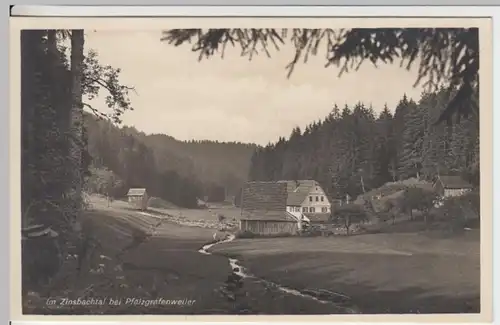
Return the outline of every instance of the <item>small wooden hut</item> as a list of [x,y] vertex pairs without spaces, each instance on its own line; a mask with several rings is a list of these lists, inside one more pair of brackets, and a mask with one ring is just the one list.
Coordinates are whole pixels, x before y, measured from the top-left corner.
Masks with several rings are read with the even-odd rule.
[[147,210],[148,206],[149,198],[149,196],[145,188],[130,188],[127,194],[128,202],[133,206],[141,210]]

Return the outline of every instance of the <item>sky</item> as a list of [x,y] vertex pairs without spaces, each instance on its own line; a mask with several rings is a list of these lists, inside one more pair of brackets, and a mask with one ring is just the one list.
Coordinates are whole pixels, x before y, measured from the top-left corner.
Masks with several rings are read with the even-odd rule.
[[[303,128],[312,122],[326,117],[335,103],[341,108],[346,104],[353,105],[359,101],[372,106],[376,112],[380,112],[386,103],[392,111],[404,94],[417,101],[422,91],[421,87],[413,87],[417,77],[416,71],[407,71],[397,63],[376,68],[368,62],[364,63],[359,70],[338,76],[338,67],[325,67],[326,60],[323,52],[303,63],[297,65],[291,77],[287,78],[286,66],[293,57],[294,50],[291,45],[283,47],[279,52],[273,51],[271,59],[261,53],[250,61],[245,57],[241,57],[237,49],[227,50],[223,60],[218,56],[199,62],[197,54],[192,52],[189,44],[176,47],[160,41],[161,31],[100,31],[86,31],[85,48],[97,51],[100,63],[122,69],[120,80],[122,84],[135,87],[137,94],[131,92],[130,97],[134,110],[126,112],[123,117],[123,124],[134,127],[147,134],[163,133],[180,140],[208,140],[250,142],[263,145],[276,141],[280,136],[288,137],[295,126]],[[103,96],[88,103],[105,111]]]

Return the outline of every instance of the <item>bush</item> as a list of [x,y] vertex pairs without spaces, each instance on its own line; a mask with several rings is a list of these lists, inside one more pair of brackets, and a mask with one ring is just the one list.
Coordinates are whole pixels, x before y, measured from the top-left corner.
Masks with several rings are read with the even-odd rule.
[[410,187],[405,190],[404,195],[402,199],[400,209],[409,213],[411,221],[413,218],[413,210],[417,210],[422,212],[426,221],[429,212],[435,204],[437,200],[437,196],[435,192],[421,188],[417,187]]
[[157,197],[151,197],[148,202],[148,206],[152,208],[163,209],[177,209],[178,207],[176,206],[170,202],[169,202]]
[[360,223],[368,220],[368,216],[366,211],[362,206],[355,204],[348,204],[340,207],[334,212],[333,218],[337,220],[342,223],[346,230],[346,234],[349,235],[352,225]]
[[321,230],[317,228],[313,227],[309,228],[300,232],[299,235],[299,236],[306,237],[313,237],[322,236],[323,234]]
[[225,217],[223,214],[218,214],[217,217],[219,222],[222,223],[224,222],[226,218]]
[[473,191],[461,196],[446,198],[443,203],[439,208],[434,209],[433,214],[437,220],[446,221],[454,221],[465,224],[480,220],[480,196],[478,191]]

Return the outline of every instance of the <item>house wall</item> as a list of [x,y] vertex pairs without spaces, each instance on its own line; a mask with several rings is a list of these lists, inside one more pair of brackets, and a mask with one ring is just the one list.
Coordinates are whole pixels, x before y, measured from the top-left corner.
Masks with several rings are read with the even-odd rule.
[[[320,186],[314,186],[310,191],[304,202],[302,203],[301,208],[302,212],[305,212],[304,209],[307,208],[307,212],[322,213],[327,213],[331,212],[331,204],[328,199],[328,198],[323,190]],[[314,211],[311,211],[311,208],[314,208]]]
[[272,235],[288,233],[292,234],[296,234],[298,229],[297,223],[292,221],[280,221],[258,220],[240,220],[240,231],[248,231],[256,234],[265,235]]
[[444,192],[444,197],[454,197],[464,195],[467,191],[468,193],[468,189],[445,189]]
[[302,211],[300,206],[287,206],[287,208],[286,208],[289,213],[298,218],[299,218],[303,215],[302,214],[301,210]]
[[149,197],[150,198],[148,194],[146,193],[145,193],[142,199],[141,205],[142,203],[141,207],[143,210],[147,210],[149,201]]
[[145,195],[141,196],[128,196],[128,201],[129,203],[137,208],[141,209],[146,210],[148,205],[149,197],[146,193]]

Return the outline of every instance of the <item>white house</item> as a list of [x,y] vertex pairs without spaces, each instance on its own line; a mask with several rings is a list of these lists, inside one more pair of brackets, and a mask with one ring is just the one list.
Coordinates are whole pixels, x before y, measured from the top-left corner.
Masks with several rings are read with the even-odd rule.
[[295,216],[299,221],[314,222],[323,222],[328,220],[331,212],[331,203],[321,186],[316,180],[301,180],[289,181],[278,181],[287,183],[287,190],[288,194],[286,211]]

